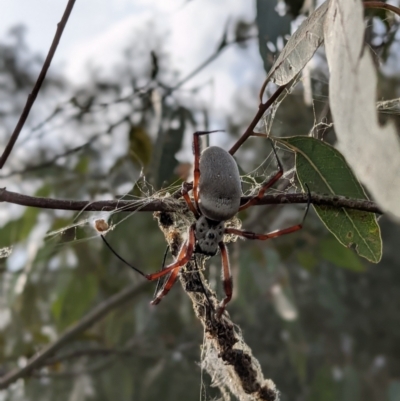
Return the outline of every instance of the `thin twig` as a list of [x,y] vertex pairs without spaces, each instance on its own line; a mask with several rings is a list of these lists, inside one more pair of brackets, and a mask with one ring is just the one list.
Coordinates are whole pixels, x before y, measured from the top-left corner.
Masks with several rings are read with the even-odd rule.
[[57,25],[57,30],[45,61],[34,87],[31,93],[28,97],[26,103],[19,120],[9,141],[0,159],[0,169],[2,168],[7,160],[24,125],[39,92],[47,73],[65,27],[70,15],[75,2],[75,0],[69,0],[61,20]]
[[0,378],[0,390],[6,388],[15,381],[28,375],[35,369],[43,365],[48,358],[61,348],[76,335],[84,331],[92,325],[102,319],[111,311],[129,300],[131,300],[147,288],[147,282],[144,282],[138,285],[132,285],[124,289],[103,302],[96,307],[79,321],[70,327],[54,342],[48,345],[31,357],[23,368],[16,369],[6,374]]
[[[90,212],[97,211],[130,212],[134,211],[147,212],[174,212],[186,207],[186,203],[177,199],[178,195],[169,197],[162,199],[145,199],[137,201],[114,200],[96,201],[78,201],[29,196],[9,191],[4,188],[0,190],[0,202],[4,202],[26,206],[47,209],[53,209],[79,211],[86,211]],[[351,199],[343,196],[329,195],[323,195],[311,192],[311,204],[320,206],[324,205],[339,208],[341,207],[380,214],[384,214],[376,203],[372,201],[363,199]],[[267,205],[290,204],[304,204],[308,202],[308,194],[299,193],[295,194],[266,194],[255,206]],[[245,203],[252,197],[246,196],[241,197],[241,204]]]

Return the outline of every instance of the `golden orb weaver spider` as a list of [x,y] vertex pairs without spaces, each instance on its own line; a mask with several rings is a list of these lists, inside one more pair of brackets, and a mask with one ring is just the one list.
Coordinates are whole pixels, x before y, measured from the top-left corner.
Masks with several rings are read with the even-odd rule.
[[[233,156],[235,150],[229,152],[217,146],[210,146],[201,152],[199,137],[219,131],[201,131],[193,133],[193,150],[194,156],[193,185],[184,181],[182,185],[182,195],[196,220],[188,229],[187,239],[183,243],[174,262],[166,266],[158,272],[147,274],[133,266],[117,254],[101,234],[104,242],[117,257],[149,281],[158,280],[165,275],[169,275],[161,289],[156,294],[150,304],[157,305],[170,290],[176,281],[181,268],[187,264],[195,254],[202,254],[208,256],[214,256],[220,250],[222,261],[222,272],[225,297],[220,303],[216,312],[218,319],[222,315],[232,296],[233,285],[227,249],[223,239],[225,234],[240,236],[249,239],[267,240],[297,231],[301,229],[308,212],[310,204],[310,197],[301,223],[265,234],[259,234],[249,231],[225,227],[225,222],[233,217],[239,212],[257,203],[263,196],[266,191],[283,176],[283,169],[272,140],[270,139],[279,170],[270,178],[263,182],[257,194],[251,197],[245,204],[241,205],[242,189],[238,166]],[[189,195],[190,188],[193,192],[193,201]]]

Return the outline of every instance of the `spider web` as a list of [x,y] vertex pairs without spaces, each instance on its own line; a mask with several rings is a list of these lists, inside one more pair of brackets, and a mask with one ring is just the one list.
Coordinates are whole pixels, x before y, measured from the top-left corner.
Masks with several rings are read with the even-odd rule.
[[[123,201],[129,201],[129,205],[118,207],[112,211],[89,212],[85,212],[85,208],[80,211],[74,218],[72,223],[60,229],[48,232],[45,237],[48,239],[58,240],[69,230],[75,230],[82,229],[88,236],[81,239],[74,239],[73,242],[88,241],[99,237],[100,233],[104,235],[108,232],[112,231],[127,220],[131,218],[143,208],[152,202],[157,199],[168,199],[171,193],[177,190],[180,186],[176,184],[172,184],[167,188],[155,191],[152,185],[148,182],[144,176],[141,176],[133,186],[133,190],[137,189],[141,195],[134,195],[127,193],[119,197],[118,200]],[[106,230],[102,231],[96,229],[96,220],[105,221],[108,226]],[[113,223],[112,219],[114,215],[119,215],[123,213],[127,214],[117,222]],[[136,206],[137,210],[129,212],[124,212],[125,209]],[[88,217],[85,216],[87,213]]]

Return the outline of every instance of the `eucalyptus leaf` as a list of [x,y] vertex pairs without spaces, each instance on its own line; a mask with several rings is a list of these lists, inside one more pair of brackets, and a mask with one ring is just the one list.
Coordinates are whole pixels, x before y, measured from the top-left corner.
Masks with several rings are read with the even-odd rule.
[[357,272],[364,272],[366,269],[357,255],[349,249],[342,246],[332,236],[324,239],[319,242],[319,247],[320,255],[323,259],[328,261],[339,267],[352,271]]
[[329,90],[329,101],[333,119],[335,131],[338,138],[338,147],[346,158],[359,179],[364,183],[374,198],[383,209],[400,218],[400,142],[394,123],[390,122],[383,127],[379,124],[376,108],[377,86],[377,78],[376,69],[369,50],[364,44],[365,28],[362,3],[358,1],[337,0],[331,1],[324,28],[327,59],[330,71]]
[[[334,148],[328,144],[310,137],[298,136],[279,140],[296,153],[296,170],[298,178],[303,188],[307,184],[311,191],[331,195],[340,195],[358,199],[368,199],[362,187],[359,183],[342,155]],[[325,225],[342,244],[347,247],[354,247],[359,255],[375,263],[380,261],[382,254],[382,242],[379,225],[374,214],[361,211],[342,208],[338,209],[330,206],[314,206],[317,213]]]
[[157,177],[156,186],[158,188],[162,186],[171,179],[178,164],[175,154],[180,150],[187,124],[195,125],[195,121],[192,112],[188,109],[184,107],[180,107],[172,113],[170,120],[170,127],[166,132],[163,138],[162,149]]
[[153,145],[148,133],[143,127],[139,126],[131,126],[129,132],[129,155],[133,163],[140,166],[146,166],[149,162],[151,157]]
[[305,66],[323,42],[323,26],[328,8],[329,1],[326,1],[305,20],[291,37],[275,62],[268,74],[267,79],[281,86],[286,84],[296,76]]

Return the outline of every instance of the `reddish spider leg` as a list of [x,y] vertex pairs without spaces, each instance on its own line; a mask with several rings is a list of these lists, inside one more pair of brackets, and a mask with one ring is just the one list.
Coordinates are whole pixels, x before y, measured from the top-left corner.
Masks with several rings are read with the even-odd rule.
[[[193,204],[188,193],[190,189],[189,184],[190,183],[184,182],[182,184],[182,195],[188,206],[190,210],[191,210],[197,220],[199,217],[198,206],[196,203],[196,207]],[[194,187],[193,188],[193,192],[195,192]]]
[[[287,228],[278,230],[265,234],[259,234],[244,230],[241,230],[233,228],[225,228],[224,232],[227,234],[231,234],[254,240],[266,240],[295,232],[302,228],[308,212],[310,204],[310,192],[308,186],[307,186],[309,198],[306,210],[301,223]],[[232,296],[233,286],[229,263],[228,253],[224,243],[219,243],[223,266],[223,284],[226,297],[221,302],[218,308],[217,317],[220,317],[223,313]],[[274,176],[271,181],[274,179]]]
[[248,239],[257,240],[266,240],[284,235],[289,234],[302,229],[305,220],[309,210],[310,204],[310,192],[308,186],[307,186],[309,197],[306,209],[302,220],[300,224],[297,224],[284,229],[277,230],[266,234],[259,234],[244,230],[241,230],[233,228],[227,228],[223,231],[227,234],[231,234],[241,236]]
[[[171,271],[169,276],[164,284],[161,289],[157,289],[156,294],[155,292],[154,298],[150,303],[151,305],[155,305],[159,304],[161,300],[170,290],[176,281],[180,268],[184,265],[176,267]],[[187,242],[185,242],[182,247],[179,253],[178,260],[180,255],[187,255],[188,250],[188,246]]]
[[[150,281],[156,280],[176,270],[179,272],[179,269],[190,261],[194,251],[195,239],[194,230],[194,226],[191,226],[189,230],[188,239],[185,241],[180,250],[176,261],[165,267],[161,270],[157,272],[151,274],[147,274],[132,265],[115,252],[114,250],[105,238],[101,235],[102,239],[106,245],[113,253],[116,256],[122,261],[138,273]],[[170,280],[169,278],[164,288],[159,291],[157,298],[161,299],[160,295],[164,290]],[[167,290],[167,293],[172,286],[173,282]]]
[[229,260],[228,253],[226,246],[223,242],[219,242],[219,247],[221,252],[221,256],[223,269],[223,284],[225,295],[225,297],[220,303],[217,310],[217,318],[220,318],[224,311],[226,306],[230,301],[232,297],[233,289],[233,283],[230,266]]

